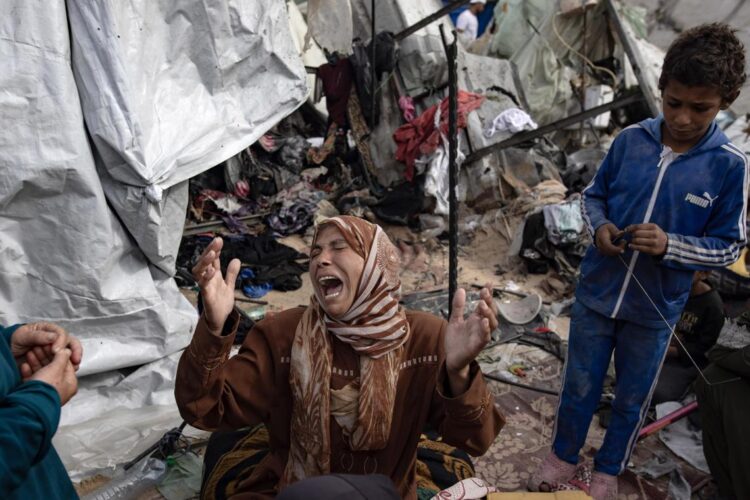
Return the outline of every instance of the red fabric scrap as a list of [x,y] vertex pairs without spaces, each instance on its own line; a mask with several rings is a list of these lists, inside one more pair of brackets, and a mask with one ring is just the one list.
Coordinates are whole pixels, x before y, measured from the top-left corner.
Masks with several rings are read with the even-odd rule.
[[[422,156],[431,154],[437,149],[441,142],[439,131],[434,127],[435,117],[438,108],[435,104],[414,120],[400,127],[394,132],[393,137],[397,145],[396,159],[406,164],[405,178],[409,181],[413,181],[415,161]],[[467,127],[467,115],[481,106],[485,98],[481,95],[459,90],[458,95],[458,108],[457,125],[459,129]],[[440,130],[443,134],[448,135],[448,97],[440,103]]]

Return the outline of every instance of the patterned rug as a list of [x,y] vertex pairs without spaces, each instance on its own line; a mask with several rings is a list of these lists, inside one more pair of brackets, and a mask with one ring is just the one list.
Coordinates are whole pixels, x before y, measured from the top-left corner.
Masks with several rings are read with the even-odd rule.
[[[499,409],[506,417],[507,423],[488,453],[474,461],[477,476],[504,492],[524,490],[527,480],[548,452],[551,444],[551,436],[557,404],[557,397],[509,385],[501,382],[489,381]],[[515,379],[521,383],[558,391],[561,379],[562,363],[559,359],[536,348],[515,344],[505,344],[483,354],[483,371],[490,373],[522,368],[524,376]],[[655,480],[648,480],[633,473],[630,468],[643,464],[657,455],[668,455],[679,464],[681,472],[690,485],[694,487],[706,478],[705,474],[692,467],[671,453],[654,435],[637,444],[628,470],[621,476],[619,484],[619,500],[658,500],[667,498],[668,476]],[[591,425],[586,445],[581,454],[591,463],[596,450],[603,440],[605,430],[599,424],[596,415]]]

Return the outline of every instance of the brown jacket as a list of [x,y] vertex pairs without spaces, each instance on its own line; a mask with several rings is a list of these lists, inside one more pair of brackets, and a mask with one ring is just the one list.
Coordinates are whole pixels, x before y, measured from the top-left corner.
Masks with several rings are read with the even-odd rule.
[[[285,467],[289,448],[292,401],[289,379],[291,348],[297,325],[305,309],[297,308],[282,312],[270,319],[259,322],[246,338],[239,353],[228,359],[238,320],[236,314],[227,321],[234,324],[231,334],[220,337],[211,334],[201,318],[191,343],[179,361],[175,391],[177,403],[183,418],[192,425],[206,430],[235,429],[263,422],[269,430],[271,451],[252,475],[241,484],[242,498],[267,498],[276,495],[276,486]],[[427,423],[432,424],[449,444],[459,447],[476,456],[483,454],[491,445],[504,423],[476,363],[472,363],[470,387],[464,394],[454,398],[446,397],[443,340],[447,323],[430,314],[408,311],[407,315],[412,334],[406,344],[398,384],[391,434],[386,449],[357,453],[349,450],[335,419],[331,418],[331,472],[356,474],[381,473],[391,477],[403,498],[416,499],[415,469],[417,442]],[[334,389],[340,389],[358,377],[358,355],[347,345],[333,338],[333,369],[331,384]]]

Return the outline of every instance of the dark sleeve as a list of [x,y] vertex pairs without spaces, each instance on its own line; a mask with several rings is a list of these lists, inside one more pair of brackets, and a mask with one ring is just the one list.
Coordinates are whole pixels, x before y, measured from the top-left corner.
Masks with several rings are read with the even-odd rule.
[[235,429],[254,424],[267,420],[274,393],[275,382],[272,352],[260,322],[249,332],[238,354],[230,359],[229,355],[239,321],[239,315],[234,311],[227,321],[227,335],[217,336],[210,333],[202,316],[199,321],[191,343],[183,353],[179,362],[176,376],[175,395],[178,407],[183,418],[191,425],[205,430]]
[[[706,353],[714,346],[724,324],[725,319],[723,310],[720,299],[717,297],[711,300],[699,315],[698,323],[695,327],[693,334],[690,338],[685,339],[686,348],[695,361],[701,365],[705,365],[707,360]],[[691,363],[683,349],[679,348],[679,359],[685,364]]]
[[[0,491],[8,492],[13,490],[24,481],[32,466],[44,459],[51,445],[51,441],[58,425],[60,414],[60,401],[58,393],[52,386],[40,381],[32,381],[21,383],[19,374],[14,366],[12,371],[3,370],[2,373],[15,373],[14,379],[4,381],[3,385],[14,388],[0,400],[0,465]],[[15,327],[2,329],[3,342],[8,342]]]
[[13,334],[22,324],[18,324],[8,327],[0,327],[0,336],[4,339],[6,343],[10,346],[11,342],[11,338]]
[[709,353],[709,360],[719,367],[734,373],[738,376],[745,378],[750,378],[750,344],[742,349],[732,349],[717,345]]

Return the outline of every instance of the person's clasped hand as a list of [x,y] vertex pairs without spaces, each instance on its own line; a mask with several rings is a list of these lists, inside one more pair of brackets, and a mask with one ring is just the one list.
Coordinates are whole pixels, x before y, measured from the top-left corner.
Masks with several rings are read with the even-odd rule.
[[23,380],[27,380],[40,370],[52,362],[56,354],[67,348],[70,353],[69,360],[74,372],[78,370],[82,361],[83,351],[80,341],[61,327],[50,322],[37,322],[21,325],[12,335],[10,341],[11,350]]

